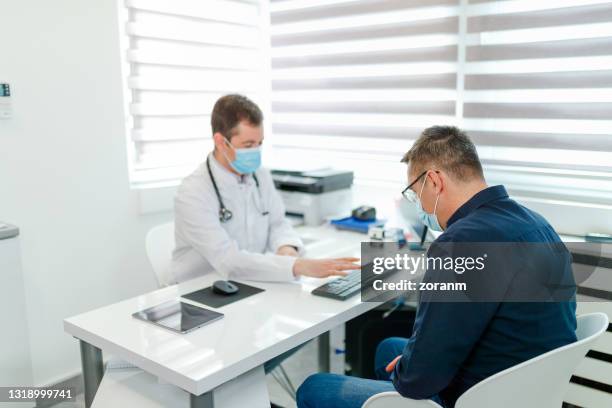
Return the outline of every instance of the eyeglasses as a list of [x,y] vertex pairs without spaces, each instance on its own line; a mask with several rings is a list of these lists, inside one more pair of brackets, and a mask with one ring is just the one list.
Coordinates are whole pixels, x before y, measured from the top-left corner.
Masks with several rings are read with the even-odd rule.
[[420,174],[416,179],[405,188],[402,192],[403,197],[409,201],[415,203],[417,200],[417,195],[415,191],[410,188],[416,183],[424,176],[427,174],[428,170],[426,170]]

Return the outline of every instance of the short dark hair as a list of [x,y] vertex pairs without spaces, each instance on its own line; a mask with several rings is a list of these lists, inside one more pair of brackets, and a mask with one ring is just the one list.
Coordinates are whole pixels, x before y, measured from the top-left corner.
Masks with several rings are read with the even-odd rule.
[[213,134],[220,133],[229,140],[234,135],[235,129],[241,121],[246,121],[250,124],[256,126],[260,126],[263,120],[263,115],[261,110],[255,103],[245,96],[237,94],[229,94],[218,99],[214,105],[211,117],[211,125]]
[[401,161],[406,164],[411,162],[415,173],[420,173],[431,166],[444,170],[459,180],[468,180],[474,178],[484,179],[483,169],[477,153],[476,147],[465,132],[454,126],[433,126],[424,130],[410,149],[403,157]]

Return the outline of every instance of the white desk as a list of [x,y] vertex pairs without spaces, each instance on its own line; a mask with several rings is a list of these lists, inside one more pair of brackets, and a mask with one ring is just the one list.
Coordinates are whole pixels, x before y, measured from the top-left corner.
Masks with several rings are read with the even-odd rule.
[[[190,393],[190,407],[236,406],[245,407],[270,407],[262,368],[265,362],[377,306],[377,303],[362,303],[358,295],[344,302],[310,295],[310,291],[324,282],[308,278],[289,283],[250,283],[265,289],[264,292],[218,309],[226,315],[223,319],[185,335],[177,334],[133,318],[132,313],[210,285],[219,276],[209,275],[94,310],[65,320],[64,330],[80,340],[86,398],[86,404],[90,406],[102,376],[102,350],[109,352]],[[368,238],[362,234],[336,231],[330,227],[299,228],[305,240],[308,257],[359,256],[360,242]]]

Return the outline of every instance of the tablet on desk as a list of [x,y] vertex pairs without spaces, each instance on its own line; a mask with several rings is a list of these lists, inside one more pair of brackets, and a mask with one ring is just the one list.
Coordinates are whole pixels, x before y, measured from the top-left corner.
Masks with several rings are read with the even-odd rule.
[[180,333],[187,333],[223,317],[223,314],[207,309],[187,303],[181,302],[177,299],[175,299],[147,309],[134,313],[132,316],[138,319],[155,324],[164,328]]

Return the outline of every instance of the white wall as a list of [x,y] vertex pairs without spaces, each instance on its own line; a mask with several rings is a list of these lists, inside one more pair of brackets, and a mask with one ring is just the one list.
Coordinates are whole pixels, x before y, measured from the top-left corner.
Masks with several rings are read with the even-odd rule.
[[22,259],[26,283],[34,377],[35,384],[47,384],[79,372],[78,342],[63,332],[62,320],[66,317],[144,292],[154,287],[154,280],[144,252],[144,236],[149,227],[171,218],[171,213],[139,216],[138,193],[129,189],[121,82],[117,11],[117,0],[1,0],[0,5],[0,80],[12,83],[14,118],[0,122],[0,219],[18,225],[21,229]]

